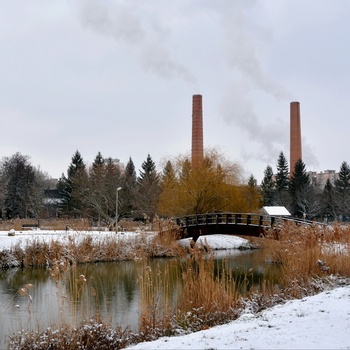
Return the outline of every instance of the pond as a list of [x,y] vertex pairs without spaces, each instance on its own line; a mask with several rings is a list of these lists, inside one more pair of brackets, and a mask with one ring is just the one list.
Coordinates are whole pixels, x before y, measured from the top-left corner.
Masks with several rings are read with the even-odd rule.
[[[147,269],[167,280],[162,282],[167,285],[168,297],[174,304],[181,291],[181,259],[154,259],[146,262],[128,261],[112,262],[108,263],[82,264],[72,267],[61,265],[48,268],[40,268],[12,269],[0,271],[0,349],[6,347],[5,342],[9,335],[21,330],[40,330],[66,322],[70,324],[78,324],[82,320],[87,320],[99,314],[103,321],[124,328],[128,326],[134,331],[138,330],[140,315],[140,289]],[[226,268],[231,269],[236,281],[248,280],[244,289],[251,288],[266,278],[273,283],[278,283],[276,271],[276,267],[267,263],[263,250],[228,250],[215,252],[215,264],[218,274],[224,260]],[[247,291],[242,289],[242,294]]]

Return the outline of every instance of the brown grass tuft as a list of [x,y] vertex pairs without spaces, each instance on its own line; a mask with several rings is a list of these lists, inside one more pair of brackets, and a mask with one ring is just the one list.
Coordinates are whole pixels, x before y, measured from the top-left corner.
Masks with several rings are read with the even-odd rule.
[[[350,277],[349,251],[350,231],[350,227],[337,225],[331,226],[309,226],[299,225],[292,223],[285,223],[279,231],[276,239],[268,239],[263,242],[263,246],[267,253],[271,262],[276,263],[281,265],[283,277],[280,284],[286,294],[296,298],[303,297],[309,293],[308,288],[310,279],[320,279],[332,275],[341,275],[346,277]],[[276,232],[270,231],[267,232],[267,238],[276,237]]]

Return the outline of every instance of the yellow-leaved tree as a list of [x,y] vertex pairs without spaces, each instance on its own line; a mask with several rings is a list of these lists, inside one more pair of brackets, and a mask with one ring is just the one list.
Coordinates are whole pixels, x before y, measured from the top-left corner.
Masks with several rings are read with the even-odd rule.
[[166,216],[181,216],[186,215],[228,211],[235,212],[252,212],[259,209],[260,201],[259,191],[252,191],[250,185],[244,184],[242,177],[242,168],[238,163],[234,163],[227,160],[215,149],[205,150],[204,160],[200,163],[192,165],[187,156],[179,156],[172,161],[168,160],[163,169],[161,185],[161,191],[158,206],[158,214]]

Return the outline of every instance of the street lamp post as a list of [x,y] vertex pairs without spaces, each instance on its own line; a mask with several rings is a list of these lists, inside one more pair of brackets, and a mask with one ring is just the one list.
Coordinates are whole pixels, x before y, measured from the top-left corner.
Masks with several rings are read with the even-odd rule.
[[116,222],[116,233],[118,233],[118,193],[122,188],[123,187],[118,187],[116,190],[116,220],[115,218]]

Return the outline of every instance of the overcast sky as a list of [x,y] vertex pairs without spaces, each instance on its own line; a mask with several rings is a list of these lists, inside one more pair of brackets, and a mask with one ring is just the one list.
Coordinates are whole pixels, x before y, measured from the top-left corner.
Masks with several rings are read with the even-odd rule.
[[19,152],[30,157],[31,163],[55,178],[66,172],[74,152],[78,149],[87,164],[91,164],[99,151],[106,157],[118,158],[125,164],[131,156],[137,171],[149,153],[158,166],[162,160],[191,152],[192,96],[200,93],[203,98],[204,148],[216,147],[230,160],[240,162],[248,178],[251,172],[260,183],[267,164],[275,170],[278,156],[282,150],[289,162],[289,110],[291,101],[300,101],[304,161],[308,170],[323,171],[327,169],[339,170],[342,161],[350,162],[350,27],[350,0],[215,0],[124,0],[65,0],[57,1],[37,0],[25,1],[0,1],[0,158]]

